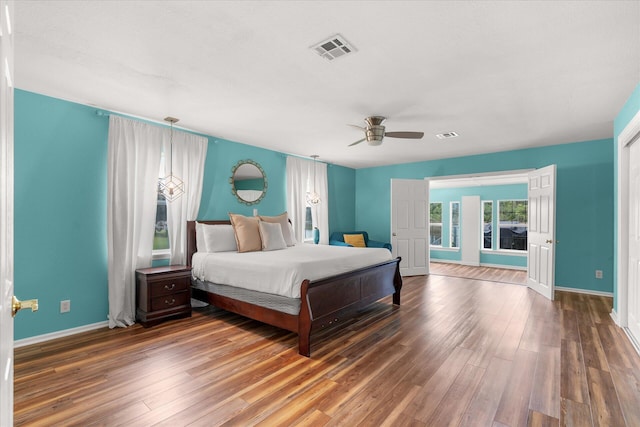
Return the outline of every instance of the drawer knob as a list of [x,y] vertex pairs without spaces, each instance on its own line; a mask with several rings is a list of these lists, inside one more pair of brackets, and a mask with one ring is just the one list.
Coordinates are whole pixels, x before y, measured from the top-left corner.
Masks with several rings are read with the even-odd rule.
[[173,298],[169,301],[170,300],[165,300],[165,304],[168,305],[172,305],[177,301]]
[[175,283],[172,283],[170,287],[169,285],[164,285],[165,290],[169,290],[169,291],[174,289],[175,287]]

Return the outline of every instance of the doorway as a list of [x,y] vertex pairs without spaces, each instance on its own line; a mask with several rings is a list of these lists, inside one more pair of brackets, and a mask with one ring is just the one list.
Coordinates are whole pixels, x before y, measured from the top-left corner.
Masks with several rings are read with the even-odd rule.
[[640,352],[640,291],[640,268],[638,267],[640,226],[638,222],[640,215],[638,204],[640,181],[640,173],[637,169],[637,159],[632,159],[632,156],[638,157],[638,146],[640,142],[640,111],[632,119],[618,137],[618,160],[617,233],[618,237],[617,248],[617,275],[616,279],[617,291],[617,304],[611,314],[617,324],[623,328],[636,348]]
[[[430,267],[431,274],[517,284],[526,284],[527,253],[526,244],[520,242],[522,235],[526,236],[526,224],[510,224],[500,221],[500,209],[505,200],[513,200],[515,204],[526,204],[528,196],[527,188],[529,169],[483,174],[460,175],[430,178],[430,201],[436,224],[435,231],[442,234],[436,239],[431,239],[430,251],[432,255]],[[527,222],[526,211],[523,218],[515,222]],[[457,211],[459,218],[454,218]]]

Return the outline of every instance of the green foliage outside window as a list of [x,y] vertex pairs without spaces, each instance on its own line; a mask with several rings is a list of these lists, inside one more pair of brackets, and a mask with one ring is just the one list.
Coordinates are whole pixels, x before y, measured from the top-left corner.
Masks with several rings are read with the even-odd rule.
[[430,203],[430,222],[433,223],[442,223],[442,203]]
[[500,201],[499,210],[500,217],[499,220],[501,222],[506,222],[523,224],[527,224],[528,220],[528,211],[527,209],[528,205],[528,201]]
[[484,218],[483,222],[489,224],[491,224],[493,219],[493,206],[491,202],[485,202],[484,205],[484,209],[483,216]]

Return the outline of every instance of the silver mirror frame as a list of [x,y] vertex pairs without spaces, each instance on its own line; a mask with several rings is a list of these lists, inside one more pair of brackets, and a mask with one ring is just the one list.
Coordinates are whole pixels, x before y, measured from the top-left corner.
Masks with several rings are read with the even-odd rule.
[[[237,164],[232,167],[232,173],[229,179],[229,183],[231,186],[231,190],[233,194],[241,204],[250,205],[258,204],[264,197],[267,191],[268,183],[266,174],[260,164],[254,161],[249,159],[237,161]],[[254,166],[258,169],[262,176],[264,183],[264,187],[260,196],[256,200],[252,201],[248,201],[243,199],[237,192],[235,185],[235,174],[238,168],[245,164],[249,164]]]

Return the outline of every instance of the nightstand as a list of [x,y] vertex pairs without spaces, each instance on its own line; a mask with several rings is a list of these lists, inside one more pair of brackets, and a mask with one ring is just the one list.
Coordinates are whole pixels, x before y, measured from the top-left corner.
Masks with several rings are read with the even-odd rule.
[[140,269],[136,269],[136,317],[143,326],[148,327],[170,318],[191,317],[191,268],[183,265],[175,265]]

